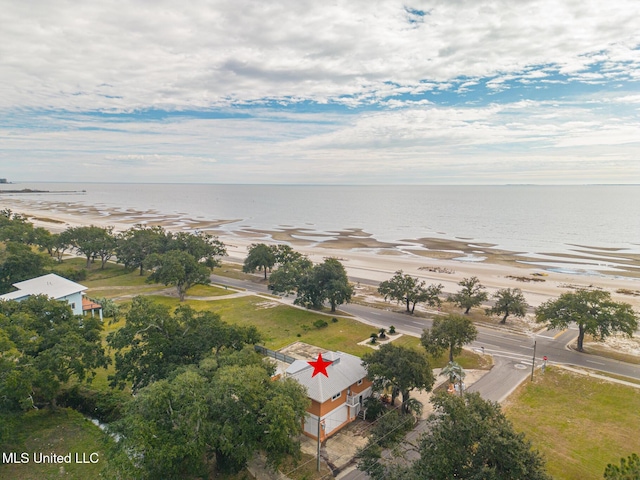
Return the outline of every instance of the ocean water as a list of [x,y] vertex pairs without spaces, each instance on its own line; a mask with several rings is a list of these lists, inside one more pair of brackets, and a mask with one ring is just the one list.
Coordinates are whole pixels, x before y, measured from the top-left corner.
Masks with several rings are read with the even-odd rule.
[[255,185],[59,183],[26,183],[1,186],[3,190],[26,188],[48,190],[53,193],[37,194],[2,195],[0,199],[34,202],[51,209],[51,205],[72,203],[77,206],[97,206],[106,217],[110,210],[133,210],[147,212],[150,219],[163,215],[173,215],[196,220],[234,220],[220,228],[227,233],[249,228],[270,230],[295,227],[308,229],[309,237],[357,227],[380,241],[394,241],[426,237],[462,240],[473,243],[489,243],[506,250],[539,254],[547,252],[569,253],[578,245],[620,250],[626,253],[640,253],[640,185],[545,186],[364,186]]

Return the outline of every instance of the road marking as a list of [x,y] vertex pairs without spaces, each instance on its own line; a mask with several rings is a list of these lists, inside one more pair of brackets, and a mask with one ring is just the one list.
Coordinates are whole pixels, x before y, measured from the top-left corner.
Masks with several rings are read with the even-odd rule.
[[603,365],[603,366],[607,364],[599,362],[598,362],[590,360],[586,360],[586,362],[592,363],[594,364]]
[[528,361],[525,361],[523,360],[519,363],[524,364],[530,366],[532,365],[532,362]]
[[552,338],[556,339],[566,332],[567,330],[565,329],[561,331]]
[[369,312],[374,315],[380,316],[383,314],[375,312]]

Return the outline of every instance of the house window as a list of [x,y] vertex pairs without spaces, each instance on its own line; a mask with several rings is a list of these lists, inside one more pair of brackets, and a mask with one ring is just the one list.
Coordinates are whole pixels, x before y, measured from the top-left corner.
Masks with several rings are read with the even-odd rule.
[[339,398],[341,397],[341,392],[339,392],[332,397],[332,401],[334,401]]
[[71,303],[71,308],[74,309],[76,308],[76,306],[75,302],[73,303]]
[[363,381],[363,379],[361,379],[357,381],[357,385],[362,385]]

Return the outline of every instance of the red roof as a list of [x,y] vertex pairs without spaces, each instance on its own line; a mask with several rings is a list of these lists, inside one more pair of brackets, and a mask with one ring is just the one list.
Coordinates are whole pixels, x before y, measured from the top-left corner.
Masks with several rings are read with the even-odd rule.
[[82,300],[82,307],[83,311],[85,311],[97,309],[101,309],[102,307],[100,304],[96,303],[85,297],[83,297]]

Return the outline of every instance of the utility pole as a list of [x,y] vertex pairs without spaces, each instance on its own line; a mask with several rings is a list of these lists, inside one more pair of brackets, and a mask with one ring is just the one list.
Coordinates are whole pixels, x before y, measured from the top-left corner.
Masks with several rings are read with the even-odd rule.
[[533,381],[534,377],[535,360],[536,356],[536,342],[534,339],[533,357],[532,366],[531,377],[531,381]]

